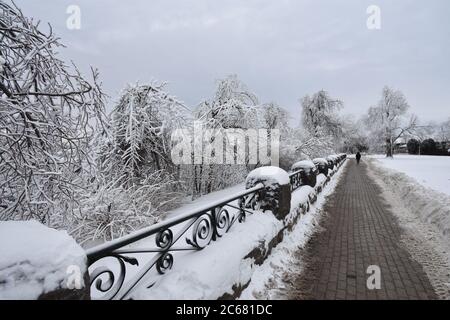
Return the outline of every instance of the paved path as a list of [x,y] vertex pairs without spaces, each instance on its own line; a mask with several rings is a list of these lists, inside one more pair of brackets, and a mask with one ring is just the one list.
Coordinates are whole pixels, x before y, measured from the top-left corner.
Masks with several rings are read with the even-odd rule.
[[[305,254],[309,258],[306,269],[294,282],[296,289],[290,298],[297,299],[437,299],[433,289],[420,264],[413,260],[400,241],[401,231],[395,217],[380,195],[380,188],[369,178],[365,163],[357,165],[355,159],[348,159],[345,171],[332,196],[328,198],[324,208],[327,216],[323,221],[324,231],[315,234],[307,246]],[[368,290],[366,284],[368,275],[366,271],[369,265],[378,265],[381,270],[381,290]]]

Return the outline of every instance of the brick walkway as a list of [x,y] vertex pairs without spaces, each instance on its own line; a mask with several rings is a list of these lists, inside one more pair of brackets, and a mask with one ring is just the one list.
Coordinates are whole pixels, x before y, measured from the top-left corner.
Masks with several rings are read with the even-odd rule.
[[[315,234],[307,246],[304,253],[308,262],[304,271],[294,282],[296,289],[290,298],[295,299],[437,299],[433,289],[420,264],[413,260],[400,241],[401,231],[395,217],[379,194],[381,189],[367,175],[366,166],[363,162],[357,166],[355,159],[348,159],[345,172],[338,184],[333,195],[329,197],[324,207],[327,217],[320,223],[325,230]],[[370,290],[365,286],[368,276],[366,272],[368,265],[378,265],[381,270],[381,290]]]

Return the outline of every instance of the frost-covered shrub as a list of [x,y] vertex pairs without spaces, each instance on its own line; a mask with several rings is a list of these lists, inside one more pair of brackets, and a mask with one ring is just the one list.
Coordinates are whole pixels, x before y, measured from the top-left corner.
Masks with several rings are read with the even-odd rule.
[[155,223],[165,212],[176,204],[181,196],[181,186],[179,180],[179,173],[171,160],[170,152],[171,140],[171,131],[183,125],[185,113],[184,105],[164,90],[164,84],[154,82],[150,84],[140,85],[130,85],[123,91],[118,103],[112,112],[110,128],[107,135],[98,140],[96,151],[96,162],[98,170],[90,183],[85,183],[91,187],[75,205],[76,209],[70,221],[62,221],[61,225],[68,224],[73,235],[81,242],[98,239],[107,240],[121,236],[133,230]]
[[178,204],[181,194],[172,190],[176,190],[176,181],[162,171],[152,173],[148,176],[137,185],[130,187],[118,184],[110,184],[100,185],[97,190],[80,201],[78,208],[71,217],[71,221],[64,223],[71,226],[70,233],[81,243],[97,240],[105,241],[125,235],[132,231],[152,224],[158,221],[165,212]]

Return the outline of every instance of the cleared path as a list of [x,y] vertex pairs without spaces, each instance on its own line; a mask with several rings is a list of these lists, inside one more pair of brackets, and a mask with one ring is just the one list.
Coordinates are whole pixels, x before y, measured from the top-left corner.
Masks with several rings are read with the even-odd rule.
[[[323,231],[315,234],[307,246],[305,254],[308,261],[306,268],[294,281],[295,289],[290,295],[290,299],[433,299],[437,298],[431,285],[420,264],[414,260],[400,242],[401,230],[396,219],[387,204],[380,195],[380,188],[369,177],[364,162],[358,165],[354,159],[347,159],[346,171],[341,178],[332,196],[328,198],[324,208],[326,217],[322,222]],[[366,272],[369,265],[377,265],[381,270],[381,289],[369,290],[366,284],[369,276]]]

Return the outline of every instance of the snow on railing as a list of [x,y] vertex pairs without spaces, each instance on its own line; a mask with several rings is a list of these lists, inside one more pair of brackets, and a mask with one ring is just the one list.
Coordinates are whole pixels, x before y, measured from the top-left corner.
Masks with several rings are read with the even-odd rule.
[[[131,234],[105,243],[87,250],[91,292],[91,299],[127,299],[132,291],[138,286],[144,285],[149,289],[155,284],[157,277],[172,268],[175,254],[181,255],[186,254],[190,251],[200,250],[227,233],[236,221],[240,223],[245,221],[246,214],[252,214],[260,209],[261,200],[264,199],[266,188],[261,182],[253,187],[189,211],[185,213],[137,231]],[[289,173],[290,187],[291,193],[305,183],[302,181],[303,169]],[[335,166],[339,165],[345,158],[342,154],[336,161]]]
[[[124,299],[139,283],[145,277],[151,278],[159,274],[163,274],[173,266],[175,252],[181,253],[192,250],[200,250],[226,233],[236,221],[243,222],[247,213],[251,214],[259,209],[258,202],[264,191],[264,184],[259,184],[251,188],[191,211],[140,230],[128,235],[87,250],[87,254],[91,281],[91,296],[95,299]],[[149,280],[148,288],[152,286],[153,281]],[[140,246],[134,246],[139,242]]]

